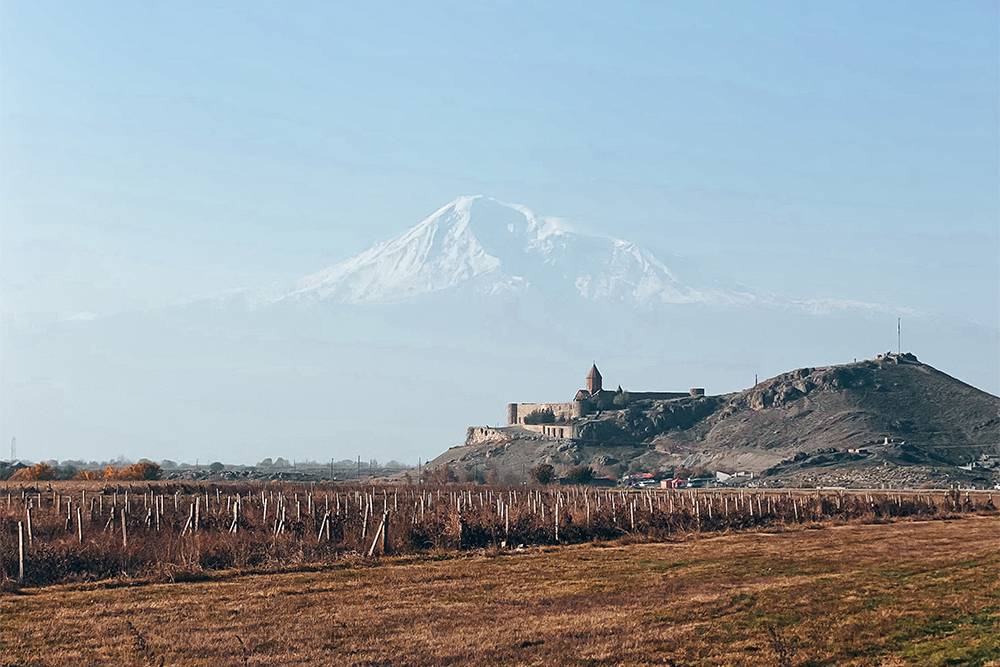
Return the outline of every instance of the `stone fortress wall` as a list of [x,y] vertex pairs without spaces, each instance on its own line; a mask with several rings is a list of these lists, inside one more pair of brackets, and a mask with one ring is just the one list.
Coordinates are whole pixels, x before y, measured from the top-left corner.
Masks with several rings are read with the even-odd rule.
[[566,421],[583,415],[581,414],[574,414],[574,410],[579,411],[580,407],[573,404],[577,402],[567,402],[565,403],[516,403],[508,404],[507,411],[507,421],[508,425],[517,425],[532,426],[524,423],[525,417],[531,413],[546,410],[551,410],[557,421]]
[[[557,422],[564,422],[583,417],[596,411],[596,407],[592,400],[575,400],[571,402],[559,403],[512,403],[507,405],[507,422],[509,426],[518,425],[528,428],[536,425],[525,424],[525,417],[531,413],[546,410],[551,410]],[[644,400],[667,400],[704,395],[704,389],[693,389],[688,392],[628,392],[629,401]]]
[[467,437],[464,445],[476,445],[488,443],[503,444],[508,442],[512,439],[512,435],[508,430],[487,426],[474,426],[467,429]]
[[[544,437],[563,439],[578,439],[580,435],[581,419],[602,409],[611,409],[616,396],[627,394],[628,402],[640,400],[667,400],[703,396],[706,392],[701,388],[694,388],[687,392],[625,392],[619,387],[617,391],[604,390],[602,384],[603,379],[595,364],[586,377],[586,389],[580,389],[572,401],[547,403],[510,403],[507,407],[507,427],[493,427],[486,426],[469,427],[465,444],[470,445],[489,443],[505,443],[516,437],[516,432],[521,429],[540,434]],[[542,411],[552,411],[554,423],[538,424],[528,424],[524,421],[530,414]]]

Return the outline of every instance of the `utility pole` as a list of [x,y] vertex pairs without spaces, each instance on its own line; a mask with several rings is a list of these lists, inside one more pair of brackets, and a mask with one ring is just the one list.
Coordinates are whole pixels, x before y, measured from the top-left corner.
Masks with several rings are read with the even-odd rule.
[[16,462],[16,437],[12,437],[11,446],[11,462]]
[[361,463],[360,456],[358,456],[357,463],[357,479],[360,480],[361,476]]
[[897,348],[898,354],[901,354],[901,318],[897,318]]

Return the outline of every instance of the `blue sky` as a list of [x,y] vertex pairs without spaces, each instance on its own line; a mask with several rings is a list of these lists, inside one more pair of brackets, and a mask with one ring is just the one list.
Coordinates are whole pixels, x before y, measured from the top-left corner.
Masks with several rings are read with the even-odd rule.
[[296,3],[102,3],[6,2],[0,12],[0,310],[10,328],[84,312],[105,315],[300,276],[349,256],[410,226],[458,195],[484,193],[645,245],[662,256],[683,255],[709,275],[799,297],[851,298],[910,307],[995,328],[1000,324],[1000,76],[996,2],[534,3]]

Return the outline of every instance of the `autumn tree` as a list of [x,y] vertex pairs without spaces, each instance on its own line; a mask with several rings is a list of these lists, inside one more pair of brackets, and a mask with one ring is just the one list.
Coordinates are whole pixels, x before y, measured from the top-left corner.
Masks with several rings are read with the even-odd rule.
[[111,465],[104,468],[103,475],[104,479],[128,480],[132,481],[155,480],[159,479],[162,471],[158,464],[150,462],[143,462],[120,468],[116,468]]
[[585,484],[589,482],[593,479],[594,473],[593,469],[589,466],[578,465],[569,469],[566,474],[566,478],[577,484]]
[[543,463],[535,466],[529,470],[529,474],[534,481],[539,484],[549,484],[552,480],[554,472],[554,468],[552,465]]
[[22,468],[18,470],[10,477],[10,481],[24,481],[51,480],[55,477],[51,466],[46,463],[42,462],[33,466]]

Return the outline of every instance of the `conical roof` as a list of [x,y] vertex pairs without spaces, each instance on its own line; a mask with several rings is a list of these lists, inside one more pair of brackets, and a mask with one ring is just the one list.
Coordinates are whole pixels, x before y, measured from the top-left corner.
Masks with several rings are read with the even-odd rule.
[[602,376],[597,368],[595,363],[585,378],[589,379],[602,379]]

